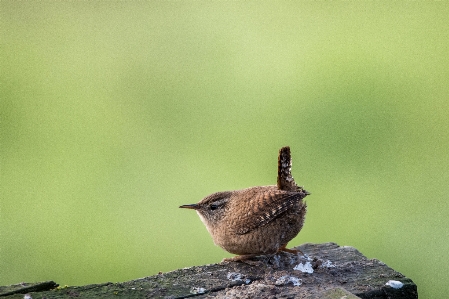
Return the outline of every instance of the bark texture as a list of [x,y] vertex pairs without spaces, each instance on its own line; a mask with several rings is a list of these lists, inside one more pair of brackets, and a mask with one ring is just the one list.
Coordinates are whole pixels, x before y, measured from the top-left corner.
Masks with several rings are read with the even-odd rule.
[[23,284],[0,287],[0,297],[9,298],[24,298],[24,293],[34,299],[43,298],[163,298],[171,299],[180,298],[327,298],[368,298],[372,299],[389,298],[418,298],[417,287],[413,281],[376,259],[368,259],[355,248],[347,246],[339,246],[333,242],[322,244],[304,244],[298,247],[306,256],[283,253],[258,257],[253,260],[245,262],[230,262],[186,268],[126,282],[97,284],[84,286],[58,287],[53,281],[31,284]]

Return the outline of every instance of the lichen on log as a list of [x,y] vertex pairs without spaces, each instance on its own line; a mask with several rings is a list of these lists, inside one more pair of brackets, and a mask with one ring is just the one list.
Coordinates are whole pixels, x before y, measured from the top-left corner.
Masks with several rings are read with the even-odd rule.
[[[375,299],[386,298],[413,299],[418,298],[417,287],[413,281],[376,259],[368,259],[355,248],[347,246],[339,246],[335,243],[313,244],[307,243],[298,247],[306,256],[283,253],[261,256],[247,262],[226,262],[218,264],[191,267],[120,283],[107,283],[90,285],[38,290],[31,289],[25,290],[32,299],[44,298],[48,299],[55,298],[161,298],[170,299],[193,298],[301,298],[356,298]],[[23,292],[2,291],[0,286],[0,296],[7,298],[24,298]]]

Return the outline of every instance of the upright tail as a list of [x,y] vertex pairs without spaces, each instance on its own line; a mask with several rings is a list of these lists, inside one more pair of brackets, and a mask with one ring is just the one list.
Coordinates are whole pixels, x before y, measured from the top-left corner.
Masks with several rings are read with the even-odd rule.
[[303,191],[302,187],[298,186],[295,181],[291,174],[292,161],[291,157],[290,148],[291,147],[287,146],[281,148],[279,152],[278,163],[278,170],[277,185],[278,189],[288,191]]

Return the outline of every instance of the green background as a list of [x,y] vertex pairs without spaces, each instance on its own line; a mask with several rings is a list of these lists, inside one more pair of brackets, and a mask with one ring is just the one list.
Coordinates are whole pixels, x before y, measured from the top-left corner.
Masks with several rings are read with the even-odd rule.
[[353,246],[371,258],[377,258],[416,281],[421,298],[441,298],[447,295],[449,260],[449,116],[449,6],[448,2],[200,2],[32,2],[0,1],[1,116],[1,232],[0,284],[52,279],[64,286],[127,280],[194,265],[218,262],[229,254],[215,246],[195,212],[178,209],[178,205],[194,203],[212,192],[276,183],[278,148],[291,145],[294,178],[313,194],[307,198],[309,209],[304,229],[289,245],[330,241]]

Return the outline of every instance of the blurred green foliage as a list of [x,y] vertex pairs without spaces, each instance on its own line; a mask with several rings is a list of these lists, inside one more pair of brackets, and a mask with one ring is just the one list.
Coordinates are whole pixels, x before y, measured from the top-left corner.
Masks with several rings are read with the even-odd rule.
[[422,298],[441,298],[447,293],[449,238],[449,150],[449,27],[447,2],[263,2],[75,2],[32,2],[0,1],[0,21],[1,213],[0,284],[52,279],[61,284],[74,285],[131,279],[187,266],[217,262],[230,255],[214,245],[195,212],[177,209],[180,204],[194,203],[212,192],[276,183],[277,149],[290,144],[293,157],[293,176],[313,194],[308,199],[309,211],[304,229],[290,244],[331,241],[354,246],[369,257],[376,257],[416,281]]

